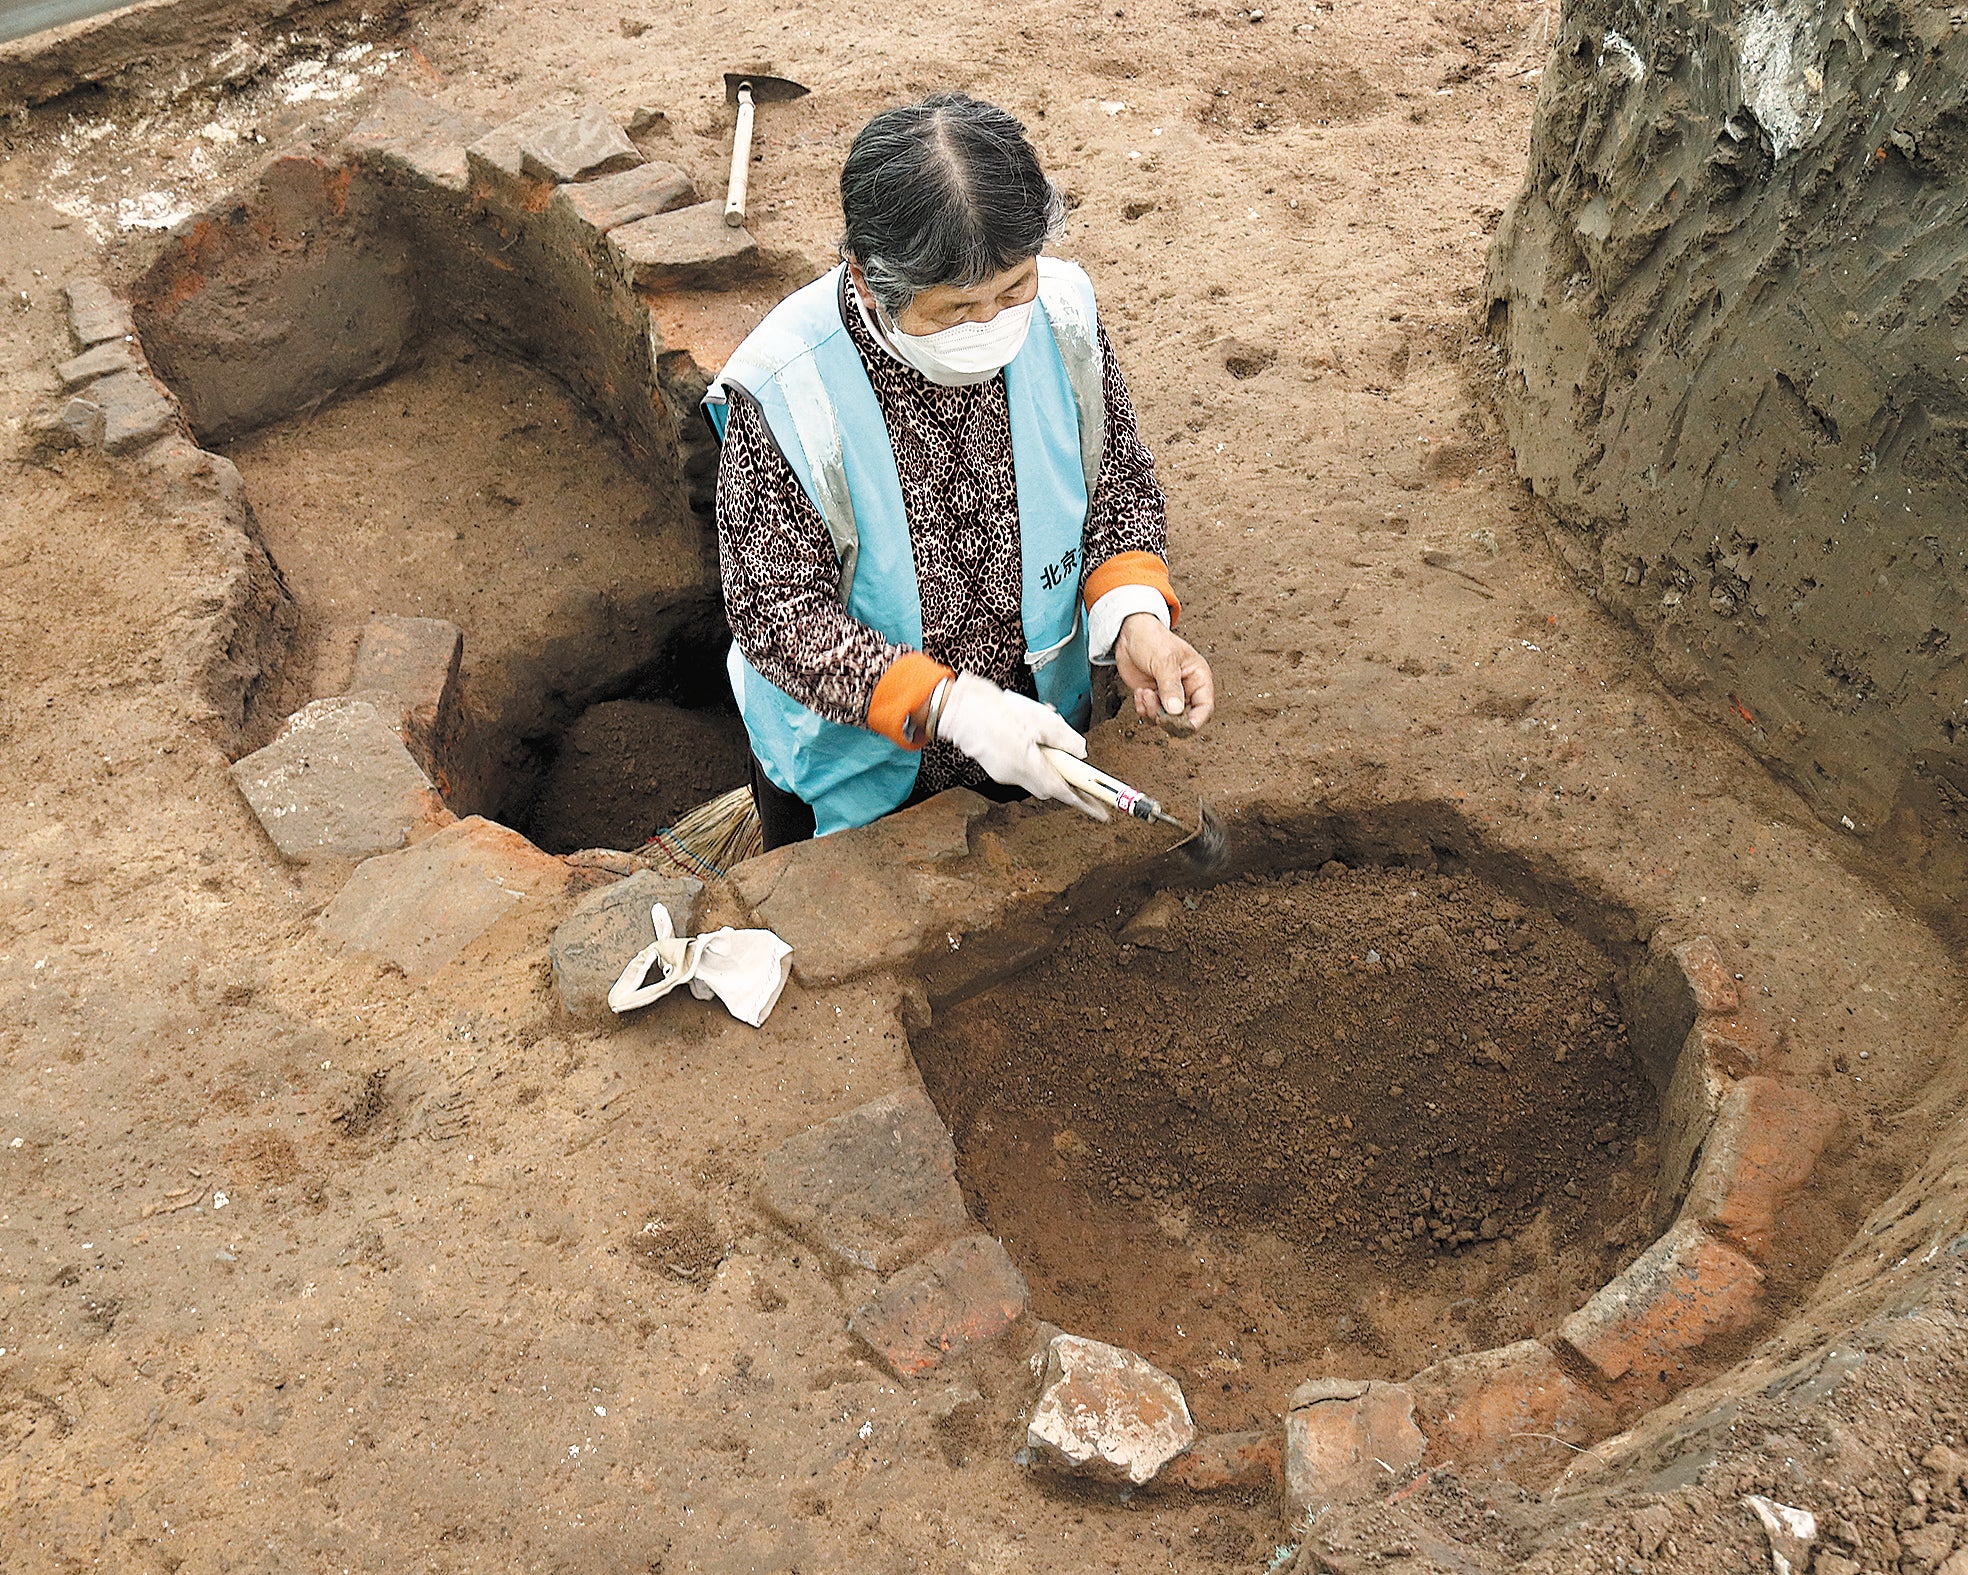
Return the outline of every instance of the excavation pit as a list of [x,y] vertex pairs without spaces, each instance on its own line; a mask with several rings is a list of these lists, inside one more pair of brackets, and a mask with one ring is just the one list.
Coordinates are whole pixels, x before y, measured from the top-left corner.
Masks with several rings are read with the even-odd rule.
[[589,847],[635,848],[691,807],[747,780],[745,740],[722,669],[728,640],[716,589],[715,552],[678,493],[542,370],[454,331],[433,333],[388,381],[344,396],[302,418],[268,425],[230,444],[268,544],[302,607],[299,661],[316,692],[332,693],[344,683],[365,620],[381,613],[443,618],[462,630],[461,706],[437,762],[446,801],[457,814],[486,813],[556,854]]
[[1660,1093],[1632,1047],[1623,1010],[1631,959],[1479,875],[1331,864],[1153,900],[1132,926],[1124,913],[1066,931],[1038,965],[965,1000],[943,1003],[912,1044],[927,1087],[956,1139],[960,1177],[979,1223],[1001,1239],[1031,1284],[1034,1312],[1068,1329],[1132,1348],[1179,1377],[1202,1424],[1222,1429],[1267,1425],[1307,1375],[1402,1378],[1442,1358],[1545,1334],[1653,1239]]

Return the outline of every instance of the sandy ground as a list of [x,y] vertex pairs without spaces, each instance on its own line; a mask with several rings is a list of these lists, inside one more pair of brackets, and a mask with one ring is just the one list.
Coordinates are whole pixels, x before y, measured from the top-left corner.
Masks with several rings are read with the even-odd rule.
[[[912,1076],[893,988],[879,981],[788,998],[758,1034],[678,1000],[607,1039],[554,1024],[541,955],[551,916],[518,916],[427,988],[328,952],[311,927],[335,880],[282,866],[224,777],[225,758],[188,725],[171,657],[174,582],[199,546],[146,531],[125,466],[76,460],[55,471],[10,466],[0,497],[0,683],[0,1293],[0,1456],[9,1497],[0,1561],[9,1570],[1259,1570],[1282,1538],[1273,1505],[1107,1494],[1035,1482],[1008,1458],[1032,1386],[1017,1351],[981,1363],[974,1410],[936,1386],[906,1390],[863,1359],[842,1328],[840,1288],[752,1206],[758,1157],[785,1136]],[[477,4],[420,21],[386,68],[457,107],[493,117],[557,96],[668,110],[677,158],[714,190],[727,123],[715,73],[735,60],[800,76],[816,93],[764,115],[756,229],[763,244],[824,262],[835,230],[830,183],[853,130],[883,102],[958,81],[1020,112],[1076,209],[1061,249],[1091,269],[1167,485],[1186,630],[1217,664],[1221,720],[1187,752],[1111,729],[1096,748],[1164,790],[1197,780],[1231,804],[1448,798],[1527,856],[1550,847],[1666,911],[1703,911],[1755,997],[1792,1025],[1792,1064],[1850,1116],[1777,1287],[1793,1306],[1872,1205],[1918,1162],[1933,1117],[1916,1106],[1961,1015],[1953,962],[1931,936],[1858,879],[1807,813],[1653,686],[1632,646],[1554,566],[1466,369],[1467,313],[1487,236],[1519,175],[1547,9],[1339,1],[1243,11],[1164,3],[1054,9],[782,7],[744,0],[710,11]],[[89,257],[101,217],[206,200],[257,151],[199,135],[195,107],[146,126],[31,126],[0,176],[8,312],[0,315],[1,414],[16,418],[46,381],[59,278]],[[1762,1553],[1730,1499],[1679,1567],[1746,1570]],[[263,115],[270,142],[345,115],[347,104],[289,96]],[[1485,1538],[1487,1501],[1474,1489],[1452,1506]],[[119,266],[142,261],[144,232],[113,233]]]

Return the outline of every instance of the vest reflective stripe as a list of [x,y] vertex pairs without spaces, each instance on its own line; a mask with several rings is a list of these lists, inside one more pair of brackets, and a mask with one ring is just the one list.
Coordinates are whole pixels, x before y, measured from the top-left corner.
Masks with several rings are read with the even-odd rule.
[[[899,477],[878,401],[839,310],[842,268],[782,301],[741,346],[706,396],[706,412],[721,435],[728,410],[725,388],[735,385],[756,399],[782,452],[827,525],[842,568],[843,601],[850,614],[896,643],[922,648],[920,599]],[[1083,528],[1104,435],[1104,395],[1092,289],[1083,272],[1071,263],[1040,259],[1040,307],[1025,345],[1006,373],[1021,545],[1021,617],[1037,694],[1081,725],[1089,704],[1090,676],[1079,596]],[[902,804],[914,785],[921,757],[866,729],[829,723],[763,678],[733,646],[727,667],[755,751],[772,782],[813,806],[819,835],[866,823]]]

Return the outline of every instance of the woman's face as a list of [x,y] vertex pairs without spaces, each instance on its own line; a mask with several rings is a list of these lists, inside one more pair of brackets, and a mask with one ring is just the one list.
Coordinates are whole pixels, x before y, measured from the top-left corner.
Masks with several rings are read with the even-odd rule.
[[[935,286],[918,293],[907,308],[896,317],[894,325],[907,335],[922,336],[966,322],[987,323],[1001,311],[1033,300],[1038,290],[1037,258],[1029,258],[972,287]],[[853,270],[855,285],[871,300],[858,264]]]

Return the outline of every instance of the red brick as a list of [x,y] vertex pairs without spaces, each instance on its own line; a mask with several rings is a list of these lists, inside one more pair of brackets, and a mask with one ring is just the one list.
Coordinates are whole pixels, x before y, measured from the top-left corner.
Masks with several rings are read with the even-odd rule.
[[1755,1318],[1764,1279],[1756,1265],[1729,1245],[1707,1234],[1697,1222],[1683,1219],[1560,1326],[1560,1339],[1610,1383],[1632,1374],[1644,1382],[1713,1335],[1744,1328]]
[[1464,1472],[1504,1471],[1540,1466],[1563,1467],[1577,1449],[1612,1431],[1617,1420],[1609,1403],[1567,1374],[1552,1350],[1537,1341],[1526,1341],[1447,1359],[1417,1373],[1408,1381],[1415,1398],[1416,1421],[1428,1441],[1427,1460],[1437,1465],[1452,1462]]
[[898,1378],[919,1378],[964,1349],[999,1337],[1025,1313],[1028,1300],[1027,1284],[996,1239],[979,1233],[950,1243],[893,1276],[852,1317],[849,1327]]
[[1419,1462],[1427,1441],[1413,1421],[1414,1400],[1409,1387],[1391,1382],[1321,1379],[1302,1384],[1294,1393],[1285,1419],[1284,1476],[1287,1520],[1292,1523],[1336,1505],[1386,1495]]
[[1176,1487],[1195,1492],[1240,1491],[1275,1491],[1283,1481],[1283,1448],[1279,1433],[1254,1431],[1211,1435],[1200,1439],[1186,1452],[1167,1464],[1155,1479],[1156,1485]]
[[1733,973],[1727,966],[1714,942],[1704,934],[1672,948],[1672,954],[1687,978],[1699,1014],[1711,1015],[1733,1012],[1739,1006],[1739,994]]
[[1767,1261],[1772,1248],[1776,1214],[1788,1197],[1805,1183],[1838,1121],[1838,1110],[1809,1094],[1766,1077],[1749,1077],[1729,1088],[1711,1130],[1683,1212],[1684,1217],[1707,1224],[1756,1260]]

